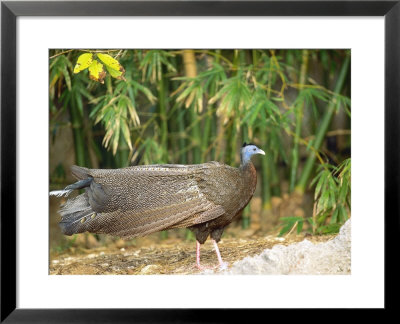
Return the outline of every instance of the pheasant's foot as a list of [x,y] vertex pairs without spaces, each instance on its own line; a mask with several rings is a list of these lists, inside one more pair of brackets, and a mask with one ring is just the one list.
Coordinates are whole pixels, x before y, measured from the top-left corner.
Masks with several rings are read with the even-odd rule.
[[212,270],[216,269],[214,268],[216,267],[210,267],[201,265],[196,263],[196,268],[201,271]]
[[227,262],[223,262],[219,264],[219,269],[220,271],[225,270],[227,270],[229,265],[229,263]]
[[219,250],[217,242],[214,240],[212,240],[214,247],[214,249],[216,253],[219,263],[219,270],[225,270],[227,269],[229,264],[228,263],[223,261]]
[[202,266],[200,263],[200,244],[197,240],[196,243],[196,267],[201,271],[209,270],[213,270],[213,268],[212,267]]

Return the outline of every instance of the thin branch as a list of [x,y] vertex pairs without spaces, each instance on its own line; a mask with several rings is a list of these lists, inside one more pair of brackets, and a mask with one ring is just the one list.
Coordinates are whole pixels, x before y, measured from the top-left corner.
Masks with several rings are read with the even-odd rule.
[[61,55],[63,55],[73,51],[74,50],[76,49],[71,49],[66,51],[65,51],[54,55],[48,58],[51,59],[52,59]]
[[[60,53],[58,53],[50,57],[49,59],[52,59],[61,55],[63,55],[71,52],[75,50],[86,52],[99,53],[108,53],[110,52],[121,51],[119,52],[123,51],[118,49],[112,50],[99,50],[81,49],[71,49]],[[120,53],[117,54],[117,55],[118,56]]]

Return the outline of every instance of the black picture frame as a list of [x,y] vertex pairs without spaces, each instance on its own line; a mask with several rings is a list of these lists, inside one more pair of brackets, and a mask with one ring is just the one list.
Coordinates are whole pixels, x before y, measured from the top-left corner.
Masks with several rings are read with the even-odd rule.
[[[1,321],[8,323],[27,323],[34,322],[43,323],[130,322],[224,322],[230,319],[234,322],[239,310],[213,310],[211,315],[209,311],[183,309],[179,310],[129,309],[16,309],[16,192],[17,188],[16,181],[16,126],[16,54],[16,19],[20,16],[384,16],[385,20],[385,207],[385,308],[390,309],[393,304],[388,296],[395,279],[394,268],[388,266],[389,259],[388,252],[390,238],[399,234],[400,225],[399,216],[400,207],[399,182],[400,178],[399,167],[400,144],[399,140],[400,68],[400,1],[263,1],[104,1],[95,3],[86,1],[17,1],[5,1],[1,3]],[[391,256],[397,257],[398,253]]]

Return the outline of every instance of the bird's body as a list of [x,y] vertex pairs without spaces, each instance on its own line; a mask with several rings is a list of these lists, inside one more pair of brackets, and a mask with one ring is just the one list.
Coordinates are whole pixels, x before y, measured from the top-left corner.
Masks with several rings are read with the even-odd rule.
[[[85,232],[104,233],[125,238],[143,236],[151,233],[174,228],[189,228],[194,232],[198,245],[198,264],[200,268],[199,257],[199,243],[203,244],[210,235],[215,243],[219,241],[225,227],[232,222],[235,217],[239,216],[254,194],[257,180],[256,171],[249,157],[244,164],[242,152],[242,164],[238,169],[216,162],[211,162],[195,165],[158,165],[136,166],[119,169],[91,169],[75,166],[71,168],[72,173],[79,181],[61,191],[52,192],[56,195],[70,194],[71,190],[85,188],[85,193],[69,200],[60,208],[61,220],[60,225],[64,234],[69,235]],[[218,250],[216,253],[222,263]],[[265,153],[257,148],[261,154]]]

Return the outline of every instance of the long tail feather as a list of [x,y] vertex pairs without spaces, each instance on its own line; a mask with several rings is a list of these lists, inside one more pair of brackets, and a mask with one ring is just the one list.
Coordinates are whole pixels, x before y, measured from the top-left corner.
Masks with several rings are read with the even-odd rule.
[[62,190],[56,190],[52,191],[49,193],[51,196],[55,196],[59,197],[63,196],[67,197],[72,191],[78,189],[82,189],[91,185],[93,178],[89,177],[89,178],[81,180],[73,184],[69,185]]
[[49,195],[52,196],[62,197],[63,196],[67,197],[73,190],[74,189],[65,189],[61,190],[55,190],[50,192]]

